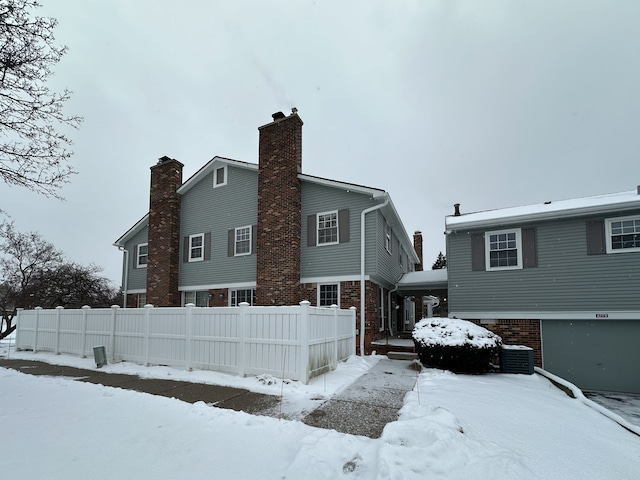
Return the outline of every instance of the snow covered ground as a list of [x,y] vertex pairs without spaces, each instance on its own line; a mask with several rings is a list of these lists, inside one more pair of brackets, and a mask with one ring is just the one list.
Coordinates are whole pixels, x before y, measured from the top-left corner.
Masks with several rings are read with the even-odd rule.
[[[593,409],[567,396],[541,376],[495,374],[476,376],[457,375],[427,368],[419,375],[417,387],[405,397],[399,420],[387,425],[381,438],[374,440],[311,427],[296,420],[281,420],[211,407],[203,403],[189,404],[178,400],[59,378],[35,377],[0,367],[0,433],[3,437],[0,460],[0,478],[9,480],[21,478],[76,479],[242,479],[249,478],[272,479],[542,479],[565,478],[598,479],[637,479],[640,471],[640,438]],[[125,363],[103,367],[105,371],[224,384],[277,395],[282,395],[290,410],[301,410],[340,391],[380,359],[376,357],[352,358],[330,374],[315,379],[308,385],[271,378],[243,378],[211,372],[188,372],[160,367],[145,368]],[[94,369],[93,359],[9,351],[7,342],[0,344],[0,354]]]

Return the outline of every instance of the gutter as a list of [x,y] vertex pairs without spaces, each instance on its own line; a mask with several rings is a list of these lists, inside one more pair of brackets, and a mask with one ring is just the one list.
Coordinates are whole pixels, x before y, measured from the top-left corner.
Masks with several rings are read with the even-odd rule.
[[364,345],[365,323],[365,246],[365,215],[373,211],[378,210],[386,206],[389,202],[388,195],[384,202],[366,209],[361,212],[361,257],[360,261],[361,265],[360,278],[360,355],[364,357]]

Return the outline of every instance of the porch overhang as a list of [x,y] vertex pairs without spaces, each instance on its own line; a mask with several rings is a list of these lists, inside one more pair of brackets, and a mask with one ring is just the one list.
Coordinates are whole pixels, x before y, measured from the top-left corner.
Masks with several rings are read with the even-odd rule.
[[404,274],[396,284],[398,294],[405,296],[424,296],[428,295],[441,296],[446,295],[448,284],[447,269],[437,269],[435,270],[415,271]]

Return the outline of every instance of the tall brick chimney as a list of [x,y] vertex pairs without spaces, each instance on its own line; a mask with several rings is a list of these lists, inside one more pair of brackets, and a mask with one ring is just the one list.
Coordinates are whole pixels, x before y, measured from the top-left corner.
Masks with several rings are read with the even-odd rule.
[[420,263],[415,265],[415,271],[423,271],[423,240],[422,236],[421,231],[415,231],[413,236],[413,240],[414,248],[418,256]]
[[301,234],[302,230],[301,209],[301,186],[297,174],[301,172],[302,154],[302,121],[294,109],[291,115],[287,116],[280,112],[273,115],[273,122],[259,127],[259,158],[257,224],[257,247],[256,300],[259,305],[296,305],[301,301],[300,280]]
[[180,241],[180,196],[177,192],[177,188],[182,184],[182,174],[183,164],[174,159],[164,156],[151,169],[150,203],[149,210],[147,278],[146,298],[147,302],[156,306],[179,306],[181,301],[178,284]]

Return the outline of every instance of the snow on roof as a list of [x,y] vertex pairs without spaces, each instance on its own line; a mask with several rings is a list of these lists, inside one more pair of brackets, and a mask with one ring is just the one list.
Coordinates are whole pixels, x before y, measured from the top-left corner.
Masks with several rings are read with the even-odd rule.
[[604,213],[613,211],[618,212],[635,209],[640,209],[640,194],[636,191],[625,192],[574,199],[555,201],[550,201],[539,204],[478,212],[456,216],[446,216],[445,223],[447,231],[452,229],[485,226],[496,224],[513,223],[538,220]]
[[431,270],[409,272],[404,274],[397,284],[399,288],[414,286],[430,286],[444,284],[446,287],[447,281],[447,268]]

